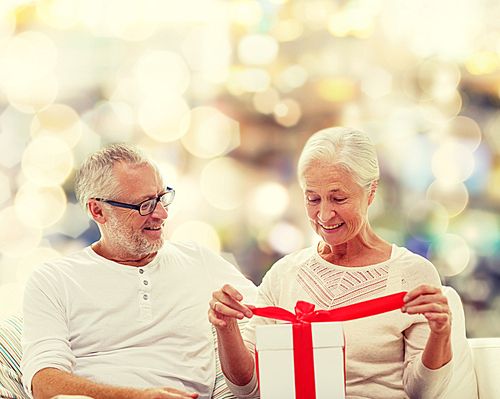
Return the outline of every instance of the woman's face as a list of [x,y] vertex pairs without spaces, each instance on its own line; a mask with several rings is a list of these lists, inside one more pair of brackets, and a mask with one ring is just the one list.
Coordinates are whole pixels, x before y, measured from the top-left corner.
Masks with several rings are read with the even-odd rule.
[[304,173],[304,184],[305,204],[308,217],[313,228],[326,244],[333,246],[342,245],[356,238],[367,224],[367,210],[374,197],[374,192],[368,193],[347,173],[337,167],[321,163],[317,163],[310,166]]

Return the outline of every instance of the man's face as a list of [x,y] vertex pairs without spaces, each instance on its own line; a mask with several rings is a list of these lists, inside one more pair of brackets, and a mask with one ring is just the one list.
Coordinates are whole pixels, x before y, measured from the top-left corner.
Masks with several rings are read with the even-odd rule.
[[[125,257],[129,255],[138,256],[156,252],[162,247],[164,242],[163,233],[164,223],[168,216],[167,210],[159,202],[153,213],[142,217],[137,210],[114,207],[106,211],[106,222],[103,226],[104,241],[113,252],[118,252],[116,256]],[[115,165],[115,175],[123,191],[120,197],[112,200],[136,205],[148,199],[155,198],[165,192],[165,186],[162,179],[150,165],[137,166],[120,163]]]

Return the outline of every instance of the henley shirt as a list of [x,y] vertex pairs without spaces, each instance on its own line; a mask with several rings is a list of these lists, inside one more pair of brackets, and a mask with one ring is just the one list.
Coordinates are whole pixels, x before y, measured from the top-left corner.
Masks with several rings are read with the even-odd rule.
[[144,389],[155,387],[173,387],[187,391],[197,391],[203,399],[211,398],[215,377],[215,359],[213,335],[207,314],[212,293],[226,283],[231,284],[241,292],[246,303],[254,303],[257,288],[231,264],[207,248],[192,241],[180,242],[167,242],[150,263],[141,267],[128,266],[105,259],[88,247],[72,255],[44,263],[33,272],[26,285],[23,308],[24,323],[22,340],[23,354],[21,367],[26,390],[31,393],[31,382],[35,373],[44,368],[51,367],[108,385]]

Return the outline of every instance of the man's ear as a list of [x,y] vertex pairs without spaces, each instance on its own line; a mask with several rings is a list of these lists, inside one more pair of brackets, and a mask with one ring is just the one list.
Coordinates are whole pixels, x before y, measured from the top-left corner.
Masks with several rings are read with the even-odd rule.
[[88,203],[88,208],[91,214],[93,219],[98,223],[103,224],[106,222],[106,218],[103,214],[103,208],[99,202],[94,199],[90,199]]
[[367,205],[371,205],[375,196],[376,192],[378,188],[378,180],[376,180],[372,182],[369,195],[369,204]]

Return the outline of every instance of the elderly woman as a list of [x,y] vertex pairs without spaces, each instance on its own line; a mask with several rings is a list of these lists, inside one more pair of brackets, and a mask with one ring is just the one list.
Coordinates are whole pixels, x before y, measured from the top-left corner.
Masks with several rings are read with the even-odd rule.
[[[365,318],[344,322],[347,397],[376,399],[407,398],[438,398],[445,389],[452,375],[451,314],[446,297],[442,293],[440,279],[435,268],[430,262],[406,249],[387,242],[375,234],[368,221],[367,211],[376,194],[379,176],[378,162],[373,144],[364,133],[348,128],[337,127],[319,131],[308,140],[298,162],[298,178],[304,193],[306,212],[312,227],[321,239],[318,245],[295,252],[278,261],[265,276],[259,288],[257,306],[277,306],[292,311],[297,301],[302,300],[315,304],[316,308],[327,310],[401,291],[408,291],[403,309]],[[259,395],[253,355],[255,346],[255,329],[258,325],[274,323],[277,321],[253,316],[241,337],[236,320],[252,316],[252,307],[243,304],[241,294],[228,284],[213,293],[208,317],[217,331],[222,368],[231,391],[240,398],[255,397]]]

